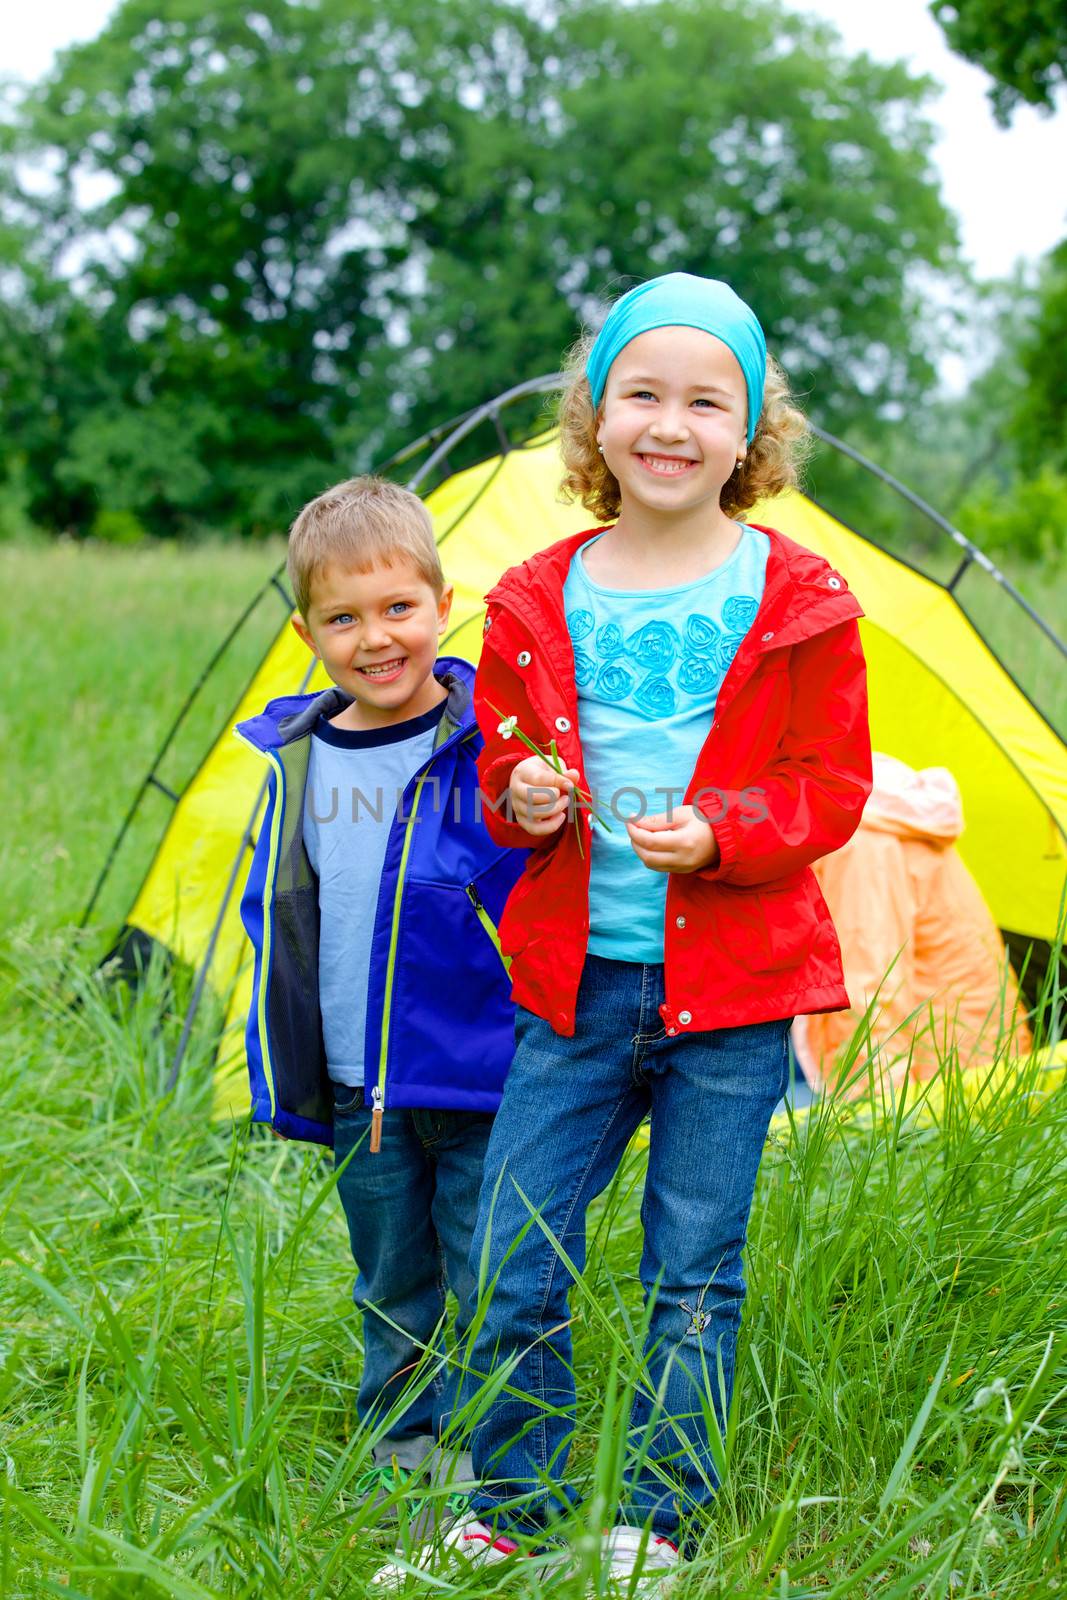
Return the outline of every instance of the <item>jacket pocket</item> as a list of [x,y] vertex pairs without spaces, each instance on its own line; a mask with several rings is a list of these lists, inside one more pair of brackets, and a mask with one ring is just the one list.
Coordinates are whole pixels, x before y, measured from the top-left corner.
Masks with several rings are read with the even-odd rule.
[[[488,1094],[499,1092],[513,1051],[513,1011],[506,968],[463,883],[452,884],[409,882],[405,891],[392,996],[386,1105],[402,1091],[402,1104],[449,1104],[445,1094],[472,1091]],[[490,925],[501,894],[487,872],[472,880]],[[434,1091],[429,1101],[418,1098],[422,1085]]]
[[715,886],[715,904],[709,908],[712,924],[730,956],[741,969],[756,973],[795,969],[806,961],[814,948],[818,927],[818,918],[809,888],[801,875],[782,882],[761,887],[744,887],[724,884]]
[[802,879],[783,885],[769,886],[756,891],[761,923],[761,936],[756,945],[759,955],[758,970],[773,971],[796,968],[804,963],[811,955],[815,944],[819,921],[810,890],[814,885],[814,878],[808,872],[806,882]]
[[476,881],[467,883],[465,891],[480,924],[493,946],[506,974],[510,977],[511,960],[503,951],[497,926],[480,898]]
[[498,923],[498,929],[502,954],[510,958],[519,953],[529,941],[530,929],[526,906],[534,880],[529,863],[510,892]]

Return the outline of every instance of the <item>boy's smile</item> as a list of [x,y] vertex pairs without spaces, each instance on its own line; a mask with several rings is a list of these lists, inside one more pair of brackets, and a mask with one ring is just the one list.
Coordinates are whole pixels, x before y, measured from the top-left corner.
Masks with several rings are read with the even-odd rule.
[[433,674],[439,640],[447,627],[453,592],[447,585],[440,597],[405,556],[394,563],[377,565],[364,573],[332,562],[313,578],[307,618],[293,617],[293,628],[321,660],[330,679],[354,700],[334,721],[335,725],[361,731],[403,722],[428,712],[446,696]]
[[380,682],[391,681],[403,670],[407,657],[400,656],[392,659],[388,662],[374,665],[365,665],[356,669],[364,676]]

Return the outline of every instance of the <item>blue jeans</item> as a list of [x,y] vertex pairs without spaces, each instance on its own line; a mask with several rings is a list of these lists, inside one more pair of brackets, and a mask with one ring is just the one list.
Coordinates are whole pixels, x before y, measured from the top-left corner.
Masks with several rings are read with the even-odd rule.
[[[386,1433],[374,1449],[375,1460],[386,1461],[395,1454],[401,1466],[416,1467],[447,1427],[452,1413],[467,1399],[469,1382],[457,1363],[448,1363],[441,1343],[448,1286],[457,1298],[456,1340],[464,1338],[477,1301],[477,1282],[468,1265],[485,1154],[494,1117],[484,1112],[391,1109],[384,1117],[380,1152],[369,1152],[370,1113],[361,1090],[334,1084],[335,1165],[339,1167],[354,1150],[337,1181],[358,1273],[352,1296],[363,1316],[364,1364],[356,1405],[361,1421],[374,1423],[394,1411]],[[423,1361],[434,1362],[434,1377],[407,1398],[406,1393]]]
[[478,1516],[536,1531],[578,1497],[562,1482],[574,1424],[575,1390],[568,1313],[569,1271],[530,1213],[535,1209],[579,1271],[586,1261],[586,1207],[608,1185],[639,1122],[651,1114],[647,1177],[641,1214],[645,1238],[639,1273],[652,1316],[644,1349],[644,1377],[633,1398],[622,1501],[616,1518],[676,1539],[681,1515],[708,1505],[718,1481],[710,1440],[709,1411],[723,1433],[733,1385],[736,1341],[745,1289],[740,1256],[769,1119],[788,1082],[787,1020],[667,1037],[657,1010],[664,999],[662,967],[586,957],[572,1040],[557,1036],[546,1022],[520,1007],[516,1022],[516,1052],[489,1147],[472,1263],[476,1268],[486,1239],[491,1300],[470,1361],[481,1374],[510,1358],[519,1358],[508,1387],[474,1429],[472,1448],[480,1488],[470,1501]]

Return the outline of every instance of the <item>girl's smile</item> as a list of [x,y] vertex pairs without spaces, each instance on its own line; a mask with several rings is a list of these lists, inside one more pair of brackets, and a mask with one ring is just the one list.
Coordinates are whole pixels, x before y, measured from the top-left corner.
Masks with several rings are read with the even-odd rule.
[[746,450],[747,389],[737,358],[721,340],[697,328],[671,326],[650,330],[631,340],[613,363],[607,378],[597,436],[606,464],[618,482],[622,504],[620,520],[632,533],[666,531],[665,519],[673,527],[679,518],[697,517],[708,532],[728,524],[719,507],[721,492]]
[[646,469],[657,476],[680,476],[700,464],[695,459],[688,457],[679,457],[641,452],[637,458]]

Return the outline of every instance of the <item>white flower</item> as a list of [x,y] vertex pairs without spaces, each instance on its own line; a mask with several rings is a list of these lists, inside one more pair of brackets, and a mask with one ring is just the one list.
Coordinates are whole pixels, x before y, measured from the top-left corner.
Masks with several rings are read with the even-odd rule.
[[504,740],[509,739],[514,733],[518,724],[518,717],[513,715],[503,719],[498,725],[497,732]]
[[1009,1393],[1006,1381],[1001,1377],[996,1377],[986,1386],[980,1388],[973,1396],[967,1409],[973,1411],[984,1409],[990,1402],[999,1397],[1004,1398],[1007,1402]]

